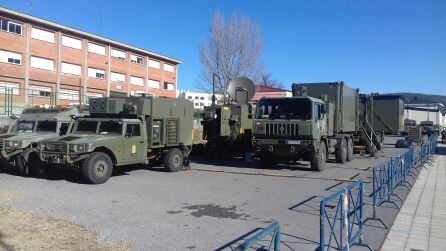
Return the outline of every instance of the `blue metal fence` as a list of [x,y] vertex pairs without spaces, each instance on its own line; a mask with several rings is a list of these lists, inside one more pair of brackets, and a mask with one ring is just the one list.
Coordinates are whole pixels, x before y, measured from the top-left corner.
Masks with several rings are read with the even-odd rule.
[[[234,250],[240,251],[244,251],[249,249],[254,245],[269,235],[272,235],[272,238],[269,244],[268,250],[280,251],[280,227],[278,222],[275,222],[267,228],[266,228],[240,245]],[[263,246],[261,250],[265,250]]]
[[[320,251],[329,250],[332,248],[339,250],[349,250],[350,247],[355,245],[368,246],[363,243],[363,234],[364,230],[363,225],[363,197],[364,189],[362,179],[349,185],[345,188],[324,199],[320,204]],[[334,208],[334,214],[327,213],[327,208]],[[335,202],[335,207],[328,204]]]

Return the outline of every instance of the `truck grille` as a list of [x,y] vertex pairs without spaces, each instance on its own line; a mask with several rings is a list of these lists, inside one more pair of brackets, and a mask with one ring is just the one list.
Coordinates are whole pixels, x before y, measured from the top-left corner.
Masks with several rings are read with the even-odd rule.
[[49,152],[62,153],[66,153],[67,149],[67,145],[65,144],[47,144],[44,149],[43,152]]
[[3,142],[4,141],[0,140],[0,150],[4,149],[3,148]]
[[266,123],[266,135],[269,136],[298,136],[298,125],[296,124],[288,123],[272,122],[268,122],[270,123]]

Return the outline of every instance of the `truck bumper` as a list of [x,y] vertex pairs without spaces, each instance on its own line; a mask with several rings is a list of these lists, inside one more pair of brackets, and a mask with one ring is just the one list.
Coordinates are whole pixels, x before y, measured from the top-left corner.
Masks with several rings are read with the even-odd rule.
[[23,149],[18,149],[11,151],[7,151],[4,149],[2,149],[1,152],[1,157],[4,159],[10,159],[15,157],[19,154],[23,152]]
[[77,157],[72,157],[72,156],[68,154],[56,153],[52,153],[44,152],[40,154],[40,156],[41,160],[51,165],[71,165],[76,163],[79,161],[84,159],[88,157],[88,154],[78,155],[75,156]]
[[274,154],[274,155],[287,157],[307,155],[310,152],[314,151],[313,141],[309,140],[288,140],[266,139],[254,139],[253,142],[253,146],[256,152],[270,152]]

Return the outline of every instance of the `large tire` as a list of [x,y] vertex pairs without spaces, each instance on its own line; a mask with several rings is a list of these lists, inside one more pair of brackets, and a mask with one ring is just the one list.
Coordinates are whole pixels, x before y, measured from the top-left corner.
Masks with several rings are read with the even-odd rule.
[[342,164],[346,162],[347,158],[347,153],[348,151],[347,146],[347,142],[345,138],[344,137],[341,141],[340,148],[335,151],[336,162],[338,163],[342,163]]
[[37,150],[30,148],[29,148],[25,150],[15,158],[15,166],[20,175],[25,176],[35,176],[33,175],[41,176],[38,174],[40,174],[42,167],[42,163],[38,154]]
[[182,170],[183,168],[183,161],[184,157],[182,151],[177,148],[173,148],[175,149],[171,149],[164,157],[164,168],[170,172],[177,172]]
[[352,138],[348,138],[347,145],[347,161],[352,161],[354,159],[354,155],[353,142]]
[[312,170],[317,171],[321,171],[325,170],[326,166],[327,152],[326,146],[324,141],[321,141],[318,152],[313,154],[312,154],[310,162],[311,168]]
[[84,178],[88,183],[95,184],[102,184],[106,182],[110,178],[113,171],[113,163],[111,159],[107,154],[100,152],[94,152],[83,162],[81,168],[81,172]]

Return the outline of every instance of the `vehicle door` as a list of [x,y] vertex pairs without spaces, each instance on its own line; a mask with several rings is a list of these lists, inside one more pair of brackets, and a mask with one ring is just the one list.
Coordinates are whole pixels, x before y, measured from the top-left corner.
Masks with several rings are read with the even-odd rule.
[[125,138],[123,141],[124,154],[123,159],[126,161],[141,160],[145,160],[147,157],[146,147],[144,143],[145,142],[142,133],[141,123],[127,123],[125,130]]

